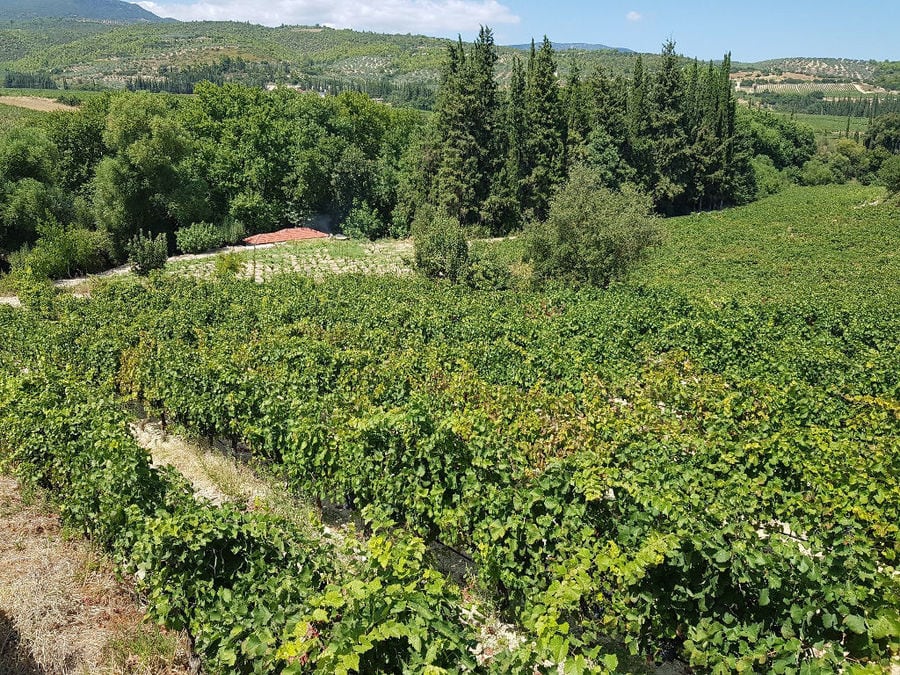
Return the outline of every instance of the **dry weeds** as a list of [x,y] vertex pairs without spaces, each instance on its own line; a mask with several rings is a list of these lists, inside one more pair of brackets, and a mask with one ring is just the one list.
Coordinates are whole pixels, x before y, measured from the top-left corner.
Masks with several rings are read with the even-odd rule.
[[49,98],[25,96],[0,96],[0,104],[8,105],[43,112],[49,112],[65,110],[70,111],[76,110],[77,108],[64,104]]
[[163,632],[143,620],[143,613],[130,589],[116,577],[110,563],[84,542],[64,538],[57,515],[43,505],[24,500],[15,480],[0,475],[0,673],[41,673],[65,675],[87,673],[178,674],[188,672],[186,640]]

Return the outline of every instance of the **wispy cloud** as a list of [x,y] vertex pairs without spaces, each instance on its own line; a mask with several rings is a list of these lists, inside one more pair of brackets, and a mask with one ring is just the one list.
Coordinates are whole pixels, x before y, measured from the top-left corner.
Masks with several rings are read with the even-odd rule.
[[186,2],[146,0],[137,3],[144,8],[161,16],[185,20],[224,20],[247,21],[272,26],[287,24],[319,24],[333,27],[405,33],[444,34],[477,30],[480,25],[517,24],[521,20],[511,9],[497,0],[271,0],[267,2],[248,2],[244,0],[190,0]]
[[636,11],[631,11],[626,15],[626,19],[631,22],[637,22],[641,21],[644,17],[642,14]]

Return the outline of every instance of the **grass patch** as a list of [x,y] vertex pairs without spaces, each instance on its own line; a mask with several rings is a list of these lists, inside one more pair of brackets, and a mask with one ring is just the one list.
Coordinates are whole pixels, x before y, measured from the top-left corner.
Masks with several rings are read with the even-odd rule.
[[[837,133],[843,134],[846,130],[847,126],[847,116],[823,115],[800,113],[782,115],[787,118],[791,118],[795,121],[804,124],[812,128],[815,132],[828,134]],[[858,131],[861,135],[865,134],[868,127],[868,119],[864,117],[850,117],[850,131],[851,135]]]
[[139,624],[126,626],[115,632],[105,645],[102,658],[110,672],[121,673],[164,673],[175,672],[181,666],[179,654],[182,650],[179,640],[174,634],[165,632],[148,621]]

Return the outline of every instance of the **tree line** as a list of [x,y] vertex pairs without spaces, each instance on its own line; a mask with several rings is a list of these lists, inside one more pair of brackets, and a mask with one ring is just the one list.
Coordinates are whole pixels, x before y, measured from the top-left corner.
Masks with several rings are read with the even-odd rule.
[[[490,29],[484,28],[473,45],[449,44],[434,112],[382,105],[359,91],[326,96],[281,88],[271,92],[236,84],[198,83],[191,98],[145,92],[105,94],[86,100],[78,111],[52,113],[30,126],[13,126],[0,134],[0,259],[53,276],[94,271],[126,259],[137,234],[162,235],[168,252],[176,250],[176,232],[198,223],[205,239],[217,240],[303,223],[308,215],[326,213],[343,230],[362,237],[405,236],[420,223],[451,220],[466,232],[503,234],[547,219],[553,199],[578,168],[580,186],[636,194],[657,212],[668,215],[743,203],[776,190],[784,180],[799,180],[817,151],[813,132],[782,117],[737,107],[728,78],[730,64],[684,63],[670,42],[663,48],[658,71],[647,73],[639,56],[630,79],[599,70],[584,75],[573,61],[561,82],[556,53],[547,39],[513,62],[509,87],[500,87],[497,76],[498,55]],[[811,165],[809,182],[820,182],[841,168],[846,177],[870,175],[879,167],[860,163],[850,149],[825,170]],[[879,166],[895,148],[890,125],[867,141]]]
[[419,153],[418,182],[408,194],[411,216],[424,205],[436,208],[467,226],[478,226],[494,233],[508,232],[526,221],[546,219],[550,199],[575,164],[585,164],[602,177],[602,185],[615,189],[629,182],[652,196],[656,208],[665,215],[746,202],[755,197],[751,139],[739,122],[729,77],[730,57],[719,67],[695,63],[684,70],[671,42],[664,46],[660,70],[648,75],[638,57],[631,79],[609,75],[600,68],[585,78],[574,63],[565,82],[559,83],[557,59],[549,39],[532,48],[526,60],[514,59],[510,86],[502,93],[495,77],[497,54],[491,30],[485,28],[469,49],[461,41],[449,48],[434,115]]
[[826,98],[822,91],[803,93],[776,92],[764,91],[753,95],[752,100],[772,110],[797,113],[866,118],[870,119],[885,114],[900,112],[900,97],[893,94],[878,96],[863,95],[832,98]]

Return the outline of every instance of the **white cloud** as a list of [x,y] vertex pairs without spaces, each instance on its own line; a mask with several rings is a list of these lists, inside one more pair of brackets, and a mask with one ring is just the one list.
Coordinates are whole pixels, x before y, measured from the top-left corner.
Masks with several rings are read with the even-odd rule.
[[521,20],[509,8],[497,0],[271,0],[267,2],[249,2],[245,0],[191,0],[186,3],[144,0],[136,3],[157,15],[184,20],[225,20],[246,21],[272,26],[287,24],[320,24],[333,27],[404,33],[443,34],[477,30],[480,25],[515,24]]
[[631,22],[637,22],[641,21],[644,17],[642,14],[636,11],[631,11],[626,15],[626,19]]

